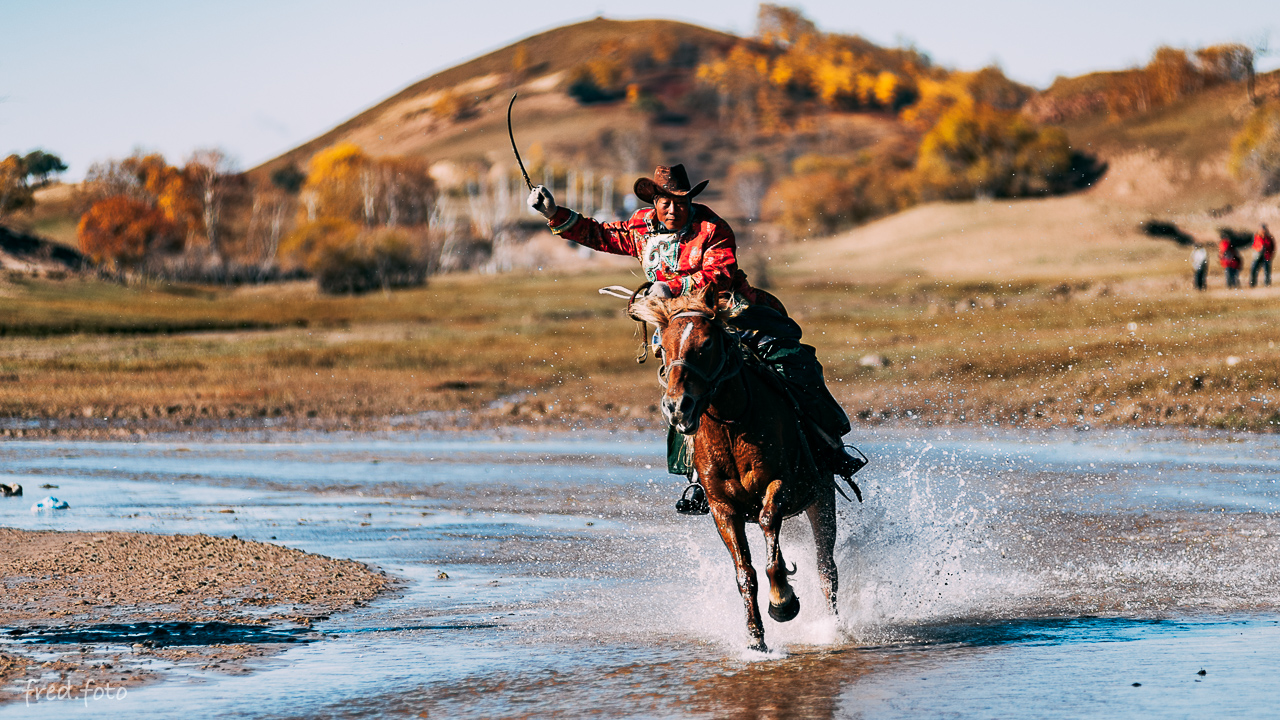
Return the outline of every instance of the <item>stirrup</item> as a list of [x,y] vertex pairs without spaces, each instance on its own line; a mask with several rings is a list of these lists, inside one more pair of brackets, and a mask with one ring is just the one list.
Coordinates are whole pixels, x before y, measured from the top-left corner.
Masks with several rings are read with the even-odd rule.
[[852,477],[869,463],[869,459],[860,449],[850,444],[844,444],[837,459],[838,465],[834,470],[835,474],[841,477],[851,488],[859,502],[863,501],[861,490]]
[[704,490],[699,482],[690,482],[683,491],[682,496],[676,503],[676,509],[678,513],[686,515],[704,515],[709,513],[709,507]]

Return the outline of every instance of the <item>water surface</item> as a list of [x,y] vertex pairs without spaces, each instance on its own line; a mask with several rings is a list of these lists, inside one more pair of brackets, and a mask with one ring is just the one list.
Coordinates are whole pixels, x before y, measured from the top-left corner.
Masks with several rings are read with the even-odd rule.
[[[230,677],[183,668],[119,701],[0,707],[0,718],[127,714],[131,717],[493,716],[800,717],[1126,717],[1266,714],[1280,698],[1279,585],[1280,437],[1150,432],[1032,433],[931,430],[870,432],[859,439],[875,462],[859,477],[868,502],[839,509],[841,600],[835,618],[820,607],[810,540],[803,516],[789,521],[783,536],[787,560],[798,564],[799,619],[784,625],[765,620],[771,654],[750,653],[729,558],[708,518],[684,518],[670,511],[681,484],[664,474],[660,439],[641,435],[404,434],[376,436],[277,436],[267,441],[182,441],[138,443],[11,442],[0,445],[0,482],[21,482],[27,497],[0,501],[0,524],[25,528],[229,534],[372,563],[410,581],[400,594],[317,625],[323,636],[262,661],[250,676]],[[29,506],[47,491],[72,504],[66,512],[32,514]]]

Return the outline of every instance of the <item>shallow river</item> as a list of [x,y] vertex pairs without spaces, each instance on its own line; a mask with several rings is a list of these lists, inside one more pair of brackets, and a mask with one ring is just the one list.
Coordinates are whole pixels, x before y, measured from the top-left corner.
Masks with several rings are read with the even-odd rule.
[[[731,564],[709,518],[678,517],[671,509],[681,484],[663,472],[659,438],[639,435],[471,435],[305,436],[140,443],[14,442],[0,444],[0,482],[17,481],[29,489],[24,499],[0,500],[0,525],[24,528],[230,534],[376,564],[409,582],[399,594],[317,625],[325,638],[259,661],[246,677],[179,668],[164,682],[131,690],[124,700],[0,706],[0,718],[113,715],[138,718],[635,716],[652,717],[1242,717],[1274,714],[1280,690],[1280,436],[1138,432],[1036,433],[953,431],[874,431],[859,438],[874,463],[859,476],[868,502],[839,508],[840,615],[831,617],[818,601],[812,546],[803,516],[787,522],[783,553],[800,567],[795,579],[803,610],[791,624],[765,622],[770,654],[750,653]],[[72,508],[54,513],[29,512],[43,482]]]

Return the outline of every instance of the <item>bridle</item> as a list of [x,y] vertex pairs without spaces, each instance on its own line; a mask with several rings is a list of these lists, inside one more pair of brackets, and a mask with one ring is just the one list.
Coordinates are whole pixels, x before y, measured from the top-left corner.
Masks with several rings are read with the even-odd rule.
[[[673,369],[680,367],[699,378],[708,388],[705,392],[698,394],[691,393],[686,390],[685,395],[693,401],[696,416],[705,412],[718,422],[729,424],[738,420],[726,420],[715,417],[709,410],[709,402],[706,407],[699,409],[705,399],[709,401],[726,381],[737,375],[745,364],[745,359],[741,353],[732,353],[739,360],[729,368],[728,357],[731,353],[726,345],[726,332],[722,331],[713,333],[718,339],[719,349],[716,367],[708,373],[683,359],[677,359],[668,364],[664,361],[658,371],[658,382],[664,389],[668,388],[667,378]],[[693,318],[701,318],[714,321],[715,316],[711,313],[704,311],[691,310],[680,312],[670,319]],[[739,417],[747,411],[745,407]],[[750,395],[747,399],[749,407]]]

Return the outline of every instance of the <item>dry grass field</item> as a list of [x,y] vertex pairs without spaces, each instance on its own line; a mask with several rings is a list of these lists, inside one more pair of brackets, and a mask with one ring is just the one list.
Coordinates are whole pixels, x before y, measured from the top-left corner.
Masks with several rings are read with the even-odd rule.
[[[10,278],[0,284],[0,412],[5,436],[64,434],[124,436],[161,430],[274,426],[366,429],[534,423],[570,427],[650,426],[660,423],[653,363],[635,365],[635,324],[622,317],[620,302],[595,293],[603,284],[635,284],[634,275],[443,276],[419,290],[338,298],[319,296],[308,283],[256,288],[124,287],[95,281]],[[787,261],[775,257],[776,294],[782,297],[820,353],[835,393],[858,422],[1001,424],[1028,426],[1163,425],[1280,430],[1279,289],[1193,292],[1183,274],[1081,273],[1010,273],[1003,279],[856,273],[857,258],[836,253],[848,237],[813,245]],[[889,363],[865,367],[861,359],[874,353]],[[805,263],[828,262],[830,272],[810,271]],[[1158,251],[1145,267],[1164,267]]]

